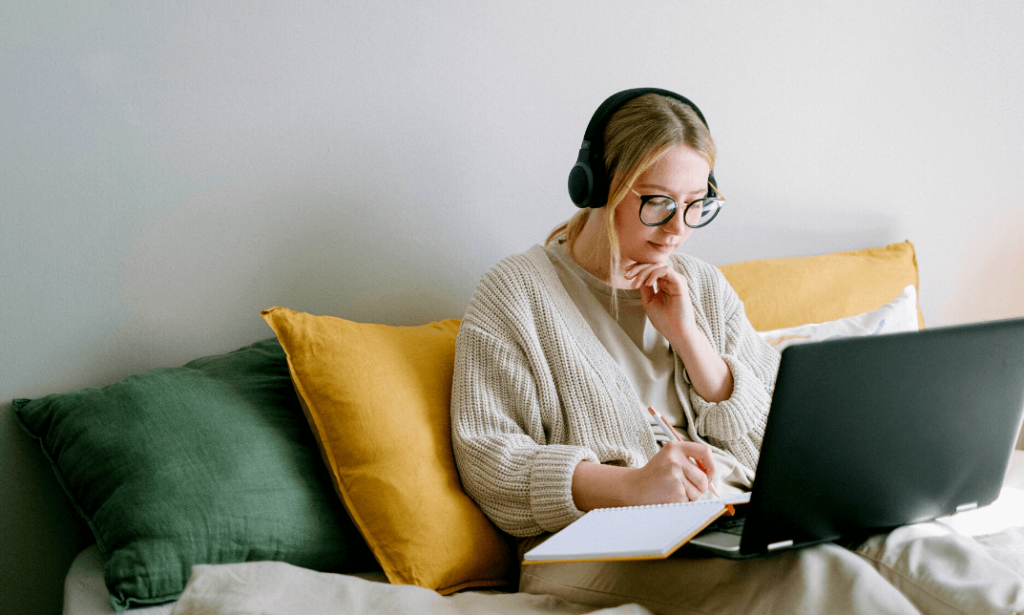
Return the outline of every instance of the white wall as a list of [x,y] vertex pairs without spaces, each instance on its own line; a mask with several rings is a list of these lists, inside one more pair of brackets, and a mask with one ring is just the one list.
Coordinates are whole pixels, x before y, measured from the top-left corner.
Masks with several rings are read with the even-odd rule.
[[273,305],[386,323],[411,323],[460,315],[480,274],[497,259],[541,240],[552,226],[572,213],[564,183],[589,116],[603,97],[621,88],[652,85],[680,91],[702,105],[721,150],[717,173],[729,207],[689,248],[714,263],[857,248],[909,239],[919,248],[922,307],[930,325],[1024,314],[1024,51],[1024,9],[1020,2],[959,3],[659,2],[206,2],[155,3],[7,2],[0,18],[0,220],[3,272],[0,332],[0,400],[104,383],[145,368],[174,365],[271,335],[257,312]]

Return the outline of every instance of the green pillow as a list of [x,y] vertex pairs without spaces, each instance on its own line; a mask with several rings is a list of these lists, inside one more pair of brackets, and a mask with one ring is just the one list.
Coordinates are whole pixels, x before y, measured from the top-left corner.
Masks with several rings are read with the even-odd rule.
[[227,354],[195,360],[180,368],[161,369],[135,375],[110,386],[13,402],[19,423],[40,444],[66,493],[92,530],[105,563],[103,574],[116,611],[174,600],[182,593],[193,565],[266,560],[282,561],[319,571],[354,572],[380,569],[334,492],[294,391],[284,353],[275,337]]

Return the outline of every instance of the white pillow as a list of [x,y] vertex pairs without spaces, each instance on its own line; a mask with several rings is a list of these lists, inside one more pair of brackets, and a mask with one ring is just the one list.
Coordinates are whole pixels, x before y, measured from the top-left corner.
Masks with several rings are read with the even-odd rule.
[[760,336],[780,352],[785,348],[794,344],[822,341],[828,339],[845,337],[875,335],[918,330],[917,299],[915,285],[907,285],[897,298],[875,310],[855,316],[818,324],[810,324],[793,327],[760,332]]

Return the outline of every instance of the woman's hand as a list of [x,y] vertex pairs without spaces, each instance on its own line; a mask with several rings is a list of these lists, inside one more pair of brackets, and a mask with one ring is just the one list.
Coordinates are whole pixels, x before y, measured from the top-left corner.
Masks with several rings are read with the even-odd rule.
[[[663,335],[683,362],[693,387],[702,398],[710,402],[719,402],[729,398],[732,394],[734,382],[730,369],[702,332],[697,328],[693,305],[689,295],[687,279],[672,267],[671,262],[661,263],[631,263],[624,268],[624,276],[633,282],[633,288],[640,288],[644,311],[654,328]],[[658,291],[653,290],[656,282]]]
[[[640,289],[643,308],[653,326],[671,342],[685,338],[688,333],[696,329],[693,305],[688,290],[688,285],[684,276],[674,269],[669,261],[665,263],[633,263],[625,267],[624,276],[633,282],[633,287]],[[658,289],[655,293],[655,283]]]
[[[694,442],[682,441],[670,441],[642,468],[629,468],[583,461],[576,465],[572,481],[573,504],[580,510],[585,511],[600,508],[681,502],[697,500],[707,490],[715,474],[715,465],[710,446]],[[701,463],[707,470],[707,474],[696,464]]]
[[[639,469],[631,482],[635,493],[635,505],[693,501],[699,499],[708,489],[716,470],[711,447],[702,443],[683,441],[669,441],[661,449],[644,467]],[[706,474],[700,467],[698,463],[708,470]]]

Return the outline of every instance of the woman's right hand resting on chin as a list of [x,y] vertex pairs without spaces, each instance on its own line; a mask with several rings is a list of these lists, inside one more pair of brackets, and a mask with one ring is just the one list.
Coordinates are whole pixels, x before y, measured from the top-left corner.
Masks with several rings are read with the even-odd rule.
[[[681,502],[697,500],[706,491],[715,474],[715,465],[710,445],[693,442],[670,441],[666,443],[656,455],[642,468],[627,468],[583,461],[577,465],[573,475],[572,492],[574,503],[579,510],[585,511],[600,508]],[[706,475],[694,461],[700,462],[708,470]]]

